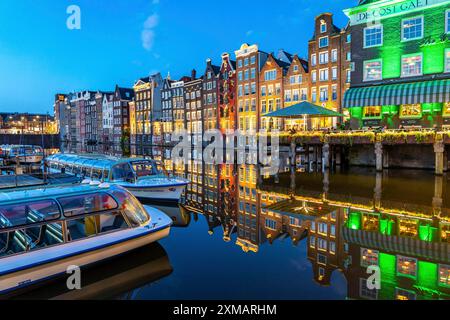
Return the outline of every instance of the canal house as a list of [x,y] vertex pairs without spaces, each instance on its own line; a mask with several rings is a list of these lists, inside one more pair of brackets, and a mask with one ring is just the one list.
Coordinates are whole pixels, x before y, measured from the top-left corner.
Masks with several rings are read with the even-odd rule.
[[350,25],[352,36],[352,61],[351,88],[345,95],[344,105],[349,111],[351,118],[350,124],[353,129],[376,127],[399,128],[417,128],[450,127],[450,19],[449,0],[361,0],[358,6],[345,10],[346,15],[350,18]]

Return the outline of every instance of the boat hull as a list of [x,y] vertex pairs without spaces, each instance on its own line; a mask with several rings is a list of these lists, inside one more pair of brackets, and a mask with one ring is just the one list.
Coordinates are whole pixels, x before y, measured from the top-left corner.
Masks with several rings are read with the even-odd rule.
[[[33,258],[26,258],[22,255],[6,258],[1,261],[11,267],[10,270],[4,270],[0,276],[0,295],[6,294],[32,286],[36,285],[47,280],[66,274],[68,278],[71,275],[67,271],[69,267],[74,266],[81,268],[115,257],[157,241],[170,235],[171,220],[161,212],[156,214],[152,213],[152,222],[147,226],[138,228],[138,230],[129,230],[121,231],[76,242],[69,245],[79,247],[79,251],[65,257],[65,245],[52,247],[29,253],[31,255],[38,255],[46,257],[56,257],[48,262],[42,263],[33,263]],[[16,264],[23,267],[16,270],[13,268]],[[156,222],[159,226],[150,227]],[[74,249],[68,248],[68,253]],[[23,260],[15,263],[15,260]]]
[[162,202],[179,202],[182,194],[186,186],[187,185],[179,185],[175,186],[153,187],[137,187],[123,186],[136,197],[143,200]]

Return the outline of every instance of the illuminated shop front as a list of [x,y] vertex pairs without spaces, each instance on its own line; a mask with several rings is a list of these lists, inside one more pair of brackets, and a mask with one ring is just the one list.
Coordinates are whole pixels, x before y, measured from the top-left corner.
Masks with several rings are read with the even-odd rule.
[[376,1],[361,0],[357,7],[345,10],[350,20],[352,36],[352,61],[351,87],[344,96],[344,106],[348,109],[352,119],[352,128],[385,127],[392,128],[407,127],[450,127],[450,22],[449,0],[417,1],[413,6],[409,0]]

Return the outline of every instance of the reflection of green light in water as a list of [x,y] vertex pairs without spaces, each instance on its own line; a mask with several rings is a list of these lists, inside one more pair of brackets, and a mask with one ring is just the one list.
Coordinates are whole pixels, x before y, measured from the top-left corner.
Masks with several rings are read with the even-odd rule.
[[427,262],[423,261],[419,261],[418,264],[418,272],[417,285],[431,289],[435,289],[437,288],[438,278],[437,279],[438,271],[438,265],[435,263]]

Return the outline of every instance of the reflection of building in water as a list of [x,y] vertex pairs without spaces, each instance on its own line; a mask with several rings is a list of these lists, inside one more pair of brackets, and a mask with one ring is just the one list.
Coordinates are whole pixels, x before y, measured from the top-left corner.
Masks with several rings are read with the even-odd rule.
[[[315,217],[309,225],[308,248],[308,258],[312,262],[315,280],[322,285],[330,285],[332,272],[337,269],[343,272],[348,282],[348,297],[358,299],[450,299],[450,252],[449,235],[450,217],[448,207],[447,185],[442,177],[423,177],[417,181],[421,189],[416,190],[417,184],[412,185],[400,175],[392,174],[384,179],[381,175],[364,177],[350,173],[343,175],[311,174],[293,175],[294,182],[286,183],[291,177],[281,176],[279,186],[272,181],[259,185],[259,191],[273,196],[290,195],[293,199],[271,205],[262,210],[289,213],[298,207]],[[380,267],[381,290],[369,290],[367,268],[372,265]],[[321,209],[324,214],[311,214]],[[409,178],[414,177],[414,172],[408,172]]]
[[260,240],[259,227],[259,221],[258,217],[260,208],[260,201],[256,186],[258,174],[258,169],[256,165],[240,165],[238,175],[239,175],[238,200],[238,211],[237,215],[238,237],[236,244],[242,247],[243,251],[247,252],[250,251],[257,252],[259,249]]
[[223,164],[219,166],[219,212],[223,213],[224,217],[228,222],[224,225],[224,240],[229,241],[231,240],[230,235],[237,229],[235,228],[237,213],[237,174],[236,165]]
[[188,208],[193,210],[202,212],[204,208],[204,197],[203,186],[203,164],[199,161],[192,160],[187,163],[186,177],[191,183],[187,186],[186,195],[186,200],[185,204]]
[[347,256],[346,252],[348,249],[347,245],[342,238],[341,226],[345,219],[345,210],[341,208],[333,208],[333,211],[317,219],[310,224],[308,240],[308,258],[311,262],[313,266],[314,280],[323,285],[330,285],[332,272],[338,269],[342,270]]

